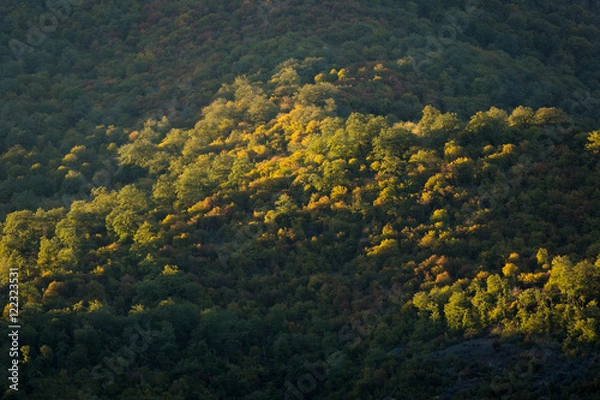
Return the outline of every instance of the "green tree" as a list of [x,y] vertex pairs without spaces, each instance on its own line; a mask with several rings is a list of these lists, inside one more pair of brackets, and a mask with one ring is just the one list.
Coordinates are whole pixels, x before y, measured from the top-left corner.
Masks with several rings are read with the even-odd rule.
[[600,131],[593,131],[589,133],[588,138],[587,137],[588,142],[586,145],[586,149],[593,153],[600,153]]
[[339,90],[331,83],[324,82],[322,83],[304,85],[294,97],[298,104],[305,106],[315,105],[319,107],[325,107],[329,104],[326,102],[330,99],[334,100]]
[[196,163],[186,166],[181,174],[177,178],[175,185],[175,191],[177,198],[177,205],[181,208],[186,208],[208,196],[210,192],[211,184],[210,179],[211,165],[209,156],[201,156]]
[[588,300],[598,298],[597,291],[600,287],[600,269],[587,261],[583,261],[573,265],[568,256],[559,256],[552,259],[552,267],[550,271],[550,277],[546,285],[547,289],[556,289],[562,294],[571,302],[579,303]]
[[403,158],[404,154],[414,142],[414,135],[406,129],[395,126],[391,128],[383,129],[378,135],[373,138],[373,147],[372,156],[373,162],[370,167],[377,172],[383,174],[392,174],[402,175],[406,162]]
[[474,327],[475,325],[470,303],[465,293],[460,291],[452,293],[448,301],[444,306],[444,315],[449,328],[454,331],[459,331]]
[[508,122],[511,127],[526,128],[534,124],[535,120],[535,114],[533,110],[529,107],[520,106],[515,108],[509,117]]
[[145,216],[149,210],[150,203],[145,193],[133,185],[127,185],[118,192],[116,198],[117,203],[113,209],[106,217],[106,222],[109,232],[113,232],[120,241],[131,239],[143,223]]
[[461,128],[461,123],[456,113],[447,113],[443,114],[437,109],[429,105],[422,110],[422,117],[417,126],[420,134],[433,141],[427,144],[432,148],[436,148],[448,140],[448,138],[457,133]]
[[487,112],[478,112],[473,116],[472,116],[463,132],[462,137],[465,142],[471,145],[475,144],[480,145],[488,143],[499,144],[506,139],[505,135],[508,124],[508,116],[506,112],[495,107],[491,107]]

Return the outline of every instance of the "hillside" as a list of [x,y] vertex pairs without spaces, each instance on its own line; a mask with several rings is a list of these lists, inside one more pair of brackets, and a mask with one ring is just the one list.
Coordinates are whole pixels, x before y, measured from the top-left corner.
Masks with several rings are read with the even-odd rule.
[[[0,5],[0,113],[0,279],[3,289],[3,327],[11,324],[10,271],[18,271],[20,380],[18,393],[4,383],[2,399],[266,399],[593,398],[599,390],[600,298],[600,46],[598,5],[585,1],[466,1],[346,1],[95,1],[19,2],[9,0]],[[3,353],[1,365],[11,365],[10,353]]]

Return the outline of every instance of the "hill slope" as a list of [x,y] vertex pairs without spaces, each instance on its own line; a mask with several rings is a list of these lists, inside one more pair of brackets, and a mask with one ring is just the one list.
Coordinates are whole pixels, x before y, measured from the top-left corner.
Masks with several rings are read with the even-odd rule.
[[[19,271],[20,392],[6,391],[3,398],[168,399],[374,398],[541,398],[588,397],[597,392],[600,273],[600,151],[597,5],[586,2],[443,2],[437,2],[241,1],[109,2],[67,0],[55,3],[2,3],[0,93],[2,99],[0,185],[2,219],[0,241],[0,283],[8,288],[11,268]],[[5,322],[11,313],[7,297],[3,304]]]

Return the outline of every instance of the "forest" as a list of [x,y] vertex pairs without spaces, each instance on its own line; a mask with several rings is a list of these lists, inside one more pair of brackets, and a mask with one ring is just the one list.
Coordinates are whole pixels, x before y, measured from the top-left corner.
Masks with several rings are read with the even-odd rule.
[[[251,399],[593,399],[600,393],[600,6],[591,1],[481,0],[420,1],[258,0],[187,1],[6,0],[0,4],[0,289],[3,332],[10,334],[15,321],[11,295],[18,272],[18,391],[3,377],[1,399]],[[4,336],[0,361],[5,369],[12,364],[10,336]]]

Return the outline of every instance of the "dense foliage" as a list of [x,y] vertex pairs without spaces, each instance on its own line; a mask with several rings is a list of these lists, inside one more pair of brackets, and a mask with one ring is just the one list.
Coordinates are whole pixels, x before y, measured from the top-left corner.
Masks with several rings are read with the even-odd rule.
[[[21,321],[22,385],[18,393],[6,391],[5,398],[50,399],[111,399],[434,398],[560,398],[598,393],[600,326],[600,128],[597,109],[600,85],[597,5],[590,2],[535,1],[441,2],[239,1],[74,1],[22,4],[12,0],[3,3],[0,39],[9,44],[0,55],[1,136],[0,147],[0,287],[8,287],[9,268],[19,268]],[[46,12],[57,14],[55,30],[42,23],[46,38],[29,44],[30,25]],[[10,307],[1,298],[5,322]]]

